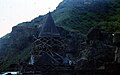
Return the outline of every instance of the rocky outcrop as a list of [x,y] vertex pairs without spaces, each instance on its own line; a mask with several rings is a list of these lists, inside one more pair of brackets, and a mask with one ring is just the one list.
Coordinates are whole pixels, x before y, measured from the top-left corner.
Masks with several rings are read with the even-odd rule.
[[97,28],[90,28],[92,29],[88,32],[87,37],[85,48],[83,51],[84,56],[85,54],[86,59],[88,59],[88,62],[94,62],[88,65],[94,65],[95,68],[96,66],[96,68],[101,66],[102,65],[106,62],[113,62],[114,60],[114,55],[115,47],[113,45],[113,40],[109,40],[109,39],[113,39],[113,37],[111,33],[103,32],[101,32],[103,31]]

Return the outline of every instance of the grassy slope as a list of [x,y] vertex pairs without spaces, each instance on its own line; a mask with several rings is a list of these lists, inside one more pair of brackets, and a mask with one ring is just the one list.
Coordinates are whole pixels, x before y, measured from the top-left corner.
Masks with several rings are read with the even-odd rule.
[[[92,10],[87,10],[87,9],[91,9],[91,7],[89,8],[89,7],[86,9],[84,10],[81,9],[81,7],[80,8],[79,7],[64,7],[64,6],[63,7],[60,7],[60,8],[58,7],[58,9],[56,10],[54,14],[56,16],[54,17],[56,21],[57,24],[61,26],[63,26],[73,30],[77,30],[83,33],[87,33],[87,32],[90,28],[94,26],[100,26],[101,28],[105,29],[106,31],[115,32],[115,31],[120,31],[120,18],[119,18],[120,17],[120,13],[119,13],[120,12],[120,1],[117,0],[111,0],[111,2],[108,4],[106,11],[104,11],[103,12],[101,11],[99,12],[100,9],[95,9],[94,8]],[[96,11],[92,11],[92,10],[96,10]],[[97,13],[96,11],[98,11]],[[57,11],[57,10],[59,10]],[[102,8],[101,8],[102,9]]]

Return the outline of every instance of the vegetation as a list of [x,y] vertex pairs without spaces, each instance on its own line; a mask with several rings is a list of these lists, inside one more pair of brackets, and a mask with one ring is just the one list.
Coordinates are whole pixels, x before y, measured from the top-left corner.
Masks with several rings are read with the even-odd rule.
[[[106,30],[107,31],[113,32],[118,31],[120,31],[120,12],[119,14],[120,10],[120,1],[116,0],[109,0],[105,3],[107,4],[102,5],[104,6],[104,8],[100,6],[103,6],[101,5],[97,7],[93,7],[92,5],[88,7],[82,7],[83,8],[85,9],[81,9],[81,7],[72,6],[74,7],[69,7],[65,6],[65,8],[63,4],[63,6],[59,6],[55,12],[54,15],[55,15],[54,19],[55,18],[57,24],[61,26],[65,26],[70,28],[71,29],[77,30],[83,33],[87,33],[87,32],[90,28],[94,26],[98,26]],[[94,4],[94,6],[97,6],[97,4]],[[103,9],[105,10],[100,10]]]
[[[64,0],[57,8],[54,12],[52,12],[56,25],[61,26],[67,29],[68,30],[75,31],[79,31],[84,34],[86,34],[91,27],[98,26],[106,31],[113,32],[120,31],[120,1],[118,0],[108,0],[107,2],[103,3],[98,3],[100,2],[93,4],[89,5],[85,5],[83,4],[79,6],[78,5],[80,4],[73,4],[74,2],[76,3],[78,3],[73,0],[73,2],[69,2],[66,3],[67,0]],[[43,16],[40,16],[34,19],[30,22],[25,22],[20,24],[15,27],[13,27],[12,32],[1,38],[0,39],[0,70],[5,70],[9,65],[14,63],[16,64],[20,61],[18,60],[26,61],[28,61],[27,60],[29,56],[31,43],[33,42],[33,35],[36,35],[37,31],[33,31],[38,29],[36,28],[40,26],[45,22],[45,19],[46,15]],[[33,28],[33,30],[32,32],[30,28]],[[101,4],[103,5],[100,5]]]

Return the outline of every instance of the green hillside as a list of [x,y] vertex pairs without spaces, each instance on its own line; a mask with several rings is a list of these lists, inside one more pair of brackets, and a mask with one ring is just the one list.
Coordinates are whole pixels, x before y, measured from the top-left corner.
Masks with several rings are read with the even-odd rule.
[[[102,1],[106,1],[105,0],[101,0],[101,2],[100,2],[89,5],[81,5],[79,8],[77,4],[77,6],[66,6],[64,5],[68,5],[64,3],[63,6],[61,2],[61,6],[58,6],[58,7],[54,14],[55,15],[54,19],[55,18],[57,24],[61,26],[66,26],[68,29],[68,27],[72,29],[77,30],[83,33],[86,33],[89,29],[90,28],[94,26],[99,26],[107,31],[113,32],[118,31],[120,30],[119,23],[120,10],[118,9],[120,9],[120,5],[118,0],[107,0],[106,2],[102,2]],[[58,10],[60,11],[57,11]]]
[[[55,21],[56,25],[64,28],[69,31],[78,31],[82,34],[86,35],[90,28],[95,26],[105,30],[106,31],[113,32],[120,31],[120,1],[118,0],[96,0],[96,2],[89,3],[84,4],[82,1],[84,0],[63,0],[58,6],[55,11],[52,12],[52,15]],[[33,35],[37,36],[38,35],[37,30],[45,21],[46,19],[46,15],[42,16],[39,16],[31,21],[18,24],[17,26],[13,27],[12,32],[8,34],[1,38],[0,39],[0,70],[4,70],[12,64],[18,64],[19,62],[20,61],[25,62],[28,60],[30,52],[32,42],[34,41]]]

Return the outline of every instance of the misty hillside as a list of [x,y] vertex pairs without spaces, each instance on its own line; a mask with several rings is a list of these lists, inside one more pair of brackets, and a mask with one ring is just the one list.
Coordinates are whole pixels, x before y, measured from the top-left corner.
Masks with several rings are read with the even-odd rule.
[[[95,26],[100,28],[107,32],[111,32],[113,33],[117,31],[120,31],[120,10],[120,1],[118,0],[63,0],[58,6],[55,11],[52,12],[52,15],[54,20],[60,31],[62,30],[62,29],[58,27],[62,27],[68,32],[79,32],[79,34],[83,37],[82,40],[83,42],[84,40],[86,35],[91,27],[95,27]],[[12,32],[0,38],[0,70],[4,70],[12,64],[17,64],[20,62],[18,61],[24,62],[28,61],[29,56],[31,48],[31,44],[32,44],[35,38],[33,38],[38,36],[40,26],[44,24],[46,20],[46,15],[42,16],[39,16],[29,22],[24,22],[17,25],[12,28]],[[64,35],[64,33],[62,32],[60,33]]]

